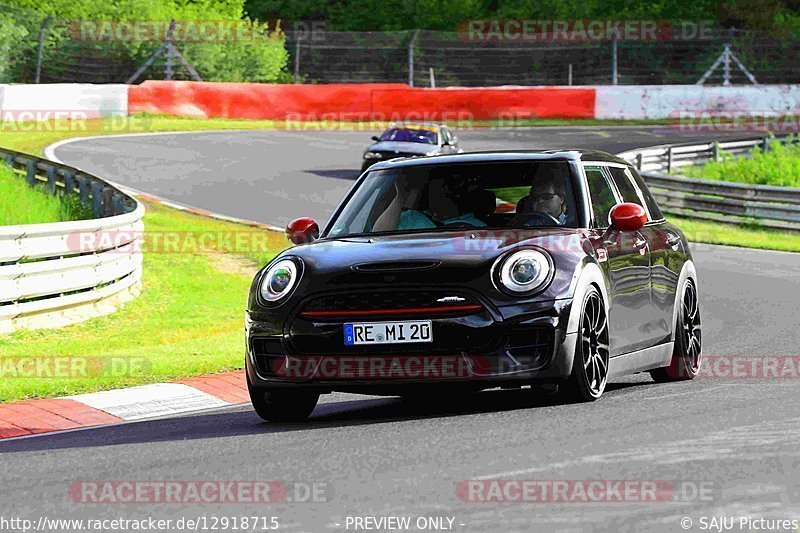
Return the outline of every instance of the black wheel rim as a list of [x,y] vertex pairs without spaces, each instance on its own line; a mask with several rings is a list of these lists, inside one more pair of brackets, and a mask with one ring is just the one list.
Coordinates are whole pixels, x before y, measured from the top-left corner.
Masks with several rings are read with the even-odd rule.
[[584,310],[581,335],[583,364],[587,385],[591,393],[595,396],[602,394],[606,384],[608,372],[609,351],[607,317],[602,300],[597,293],[593,293],[587,299]]
[[682,301],[682,318],[680,326],[680,333],[682,336],[683,345],[686,349],[686,354],[685,358],[688,369],[694,374],[699,370],[701,354],[701,329],[699,307],[697,291],[693,281],[689,280],[686,285]]

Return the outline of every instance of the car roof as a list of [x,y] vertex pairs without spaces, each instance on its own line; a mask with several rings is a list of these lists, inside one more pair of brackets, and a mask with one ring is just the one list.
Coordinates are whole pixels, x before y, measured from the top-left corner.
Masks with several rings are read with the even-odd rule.
[[603,151],[580,149],[552,149],[550,150],[503,150],[420,157],[410,157],[398,158],[378,163],[372,166],[369,170],[377,170],[389,168],[420,166],[434,166],[456,164],[494,162],[531,161],[572,161],[577,162],[586,161],[610,163],[629,165],[628,161]]

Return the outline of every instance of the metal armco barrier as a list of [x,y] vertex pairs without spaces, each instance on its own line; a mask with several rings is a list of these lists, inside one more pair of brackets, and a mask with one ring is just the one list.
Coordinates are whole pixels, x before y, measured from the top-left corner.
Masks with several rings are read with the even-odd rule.
[[77,221],[9,226],[0,226],[0,333],[22,328],[58,327],[112,312],[121,304],[135,297],[140,290],[142,270],[142,255],[140,243],[144,228],[142,220],[145,208],[137,200],[101,179],[76,169],[26,154],[0,149],[2,161],[24,176],[28,183],[63,196],[76,195],[84,205],[91,205],[95,218]]
[[619,156],[629,161],[638,168],[662,208],[666,212],[693,218],[740,224],[752,224],[775,229],[800,231],[800,188],[756,185],[722,181],[696,179],[670,174],[681,167],[701,163],[720,158],[722,152],[744,157],[757,147],[767,151],[772,143],[798,142],[797,136],[776,136],[710,143],[660,146],[623,152]]

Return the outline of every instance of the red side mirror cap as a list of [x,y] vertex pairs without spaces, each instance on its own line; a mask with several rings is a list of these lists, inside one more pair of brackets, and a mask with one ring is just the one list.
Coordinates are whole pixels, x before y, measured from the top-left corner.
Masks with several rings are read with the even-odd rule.
[[631,203],[621,203],[613,207],[610,212],[610,217],[612,226],[617,229],[623,231],[636,231],[641,229],[647,222],[647,215],[643,207],[637,204]]
[[293,220],[286,227],[285,233],[289,241],[297,245],[311,242],[319,237],[319,228],[317,223],[312,218],[306,217]]

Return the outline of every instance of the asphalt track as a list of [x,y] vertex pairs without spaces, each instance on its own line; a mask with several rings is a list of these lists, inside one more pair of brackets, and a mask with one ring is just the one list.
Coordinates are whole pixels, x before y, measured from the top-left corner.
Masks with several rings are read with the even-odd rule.
[[[61,145],[53,151],[55,156],[68,163],[121,184],[180,203],[238,217],[281,226],[301,216],[312,216],[322,225],[359,173],[362,152],[371,142],[369,137],[381,132],[365,131],[307,131],[208,132],[179,135],[141,135],[98,138]],[[689,133],[663,126],[613,127],[603,129],[588,127],[504,128],[457,131],[464,151],[507,149],[596,148],[615,153],[638,147],[708,138],[709,133]]]
[[[345,527],[346,516],[453,516],[453,532],[585,531],[702,531],[702,517],[761,517],[791,519],[800,517],[800,413],[797,407],[797,378],[735,379],[719,376],[676,384],[654,384],[645,374],[612,381],[603,399],[592,404],[561,405],[536,399],[529,391],[488,391],[452,405],[433,400],[426,406],[402,403],[399,399],[335,395],[326,398],[306,425],[263,424],[248,406],[0,443],[0,516],[68,518],[164,518],[255,515],[280,517],[281,532],[365,531]],[[91,140],[62,146],[55,154],[64,161],[129,186],[198,207],[275,224],[305,213],[324,219],[356,173],[360,152],[372,132],[232,132],[169,136]],[[796,301],[800,255],[697,245],[694,250],[700,281],[705,356],[768,356],[797,354]],[[68,497],[68,488],[77,480],[230,480],[234,479],[326,484],[325,502],[306,503],[211,505],[77,504]],[[664,480],[680,490],[676,501],[593,503],[470,503],[458,499],[456,483],[477,478],[528,480]],[[596,129],[556,129],[461,132],[465,149],[580,146],[616,151],[674,141],[677,133],[658,128]],[[695,522],[688,530],[681,525],[686,516]]]

